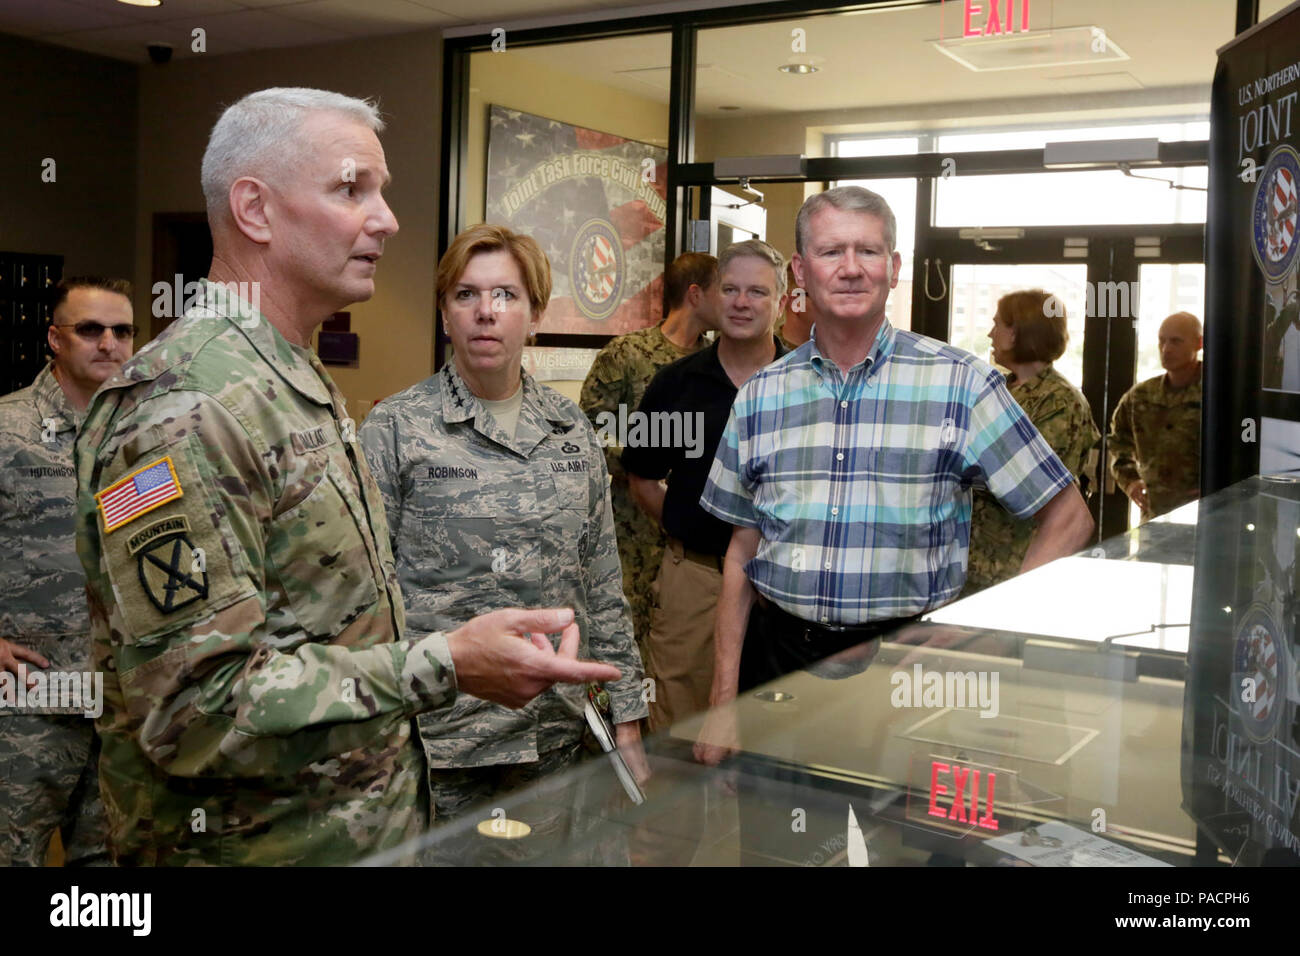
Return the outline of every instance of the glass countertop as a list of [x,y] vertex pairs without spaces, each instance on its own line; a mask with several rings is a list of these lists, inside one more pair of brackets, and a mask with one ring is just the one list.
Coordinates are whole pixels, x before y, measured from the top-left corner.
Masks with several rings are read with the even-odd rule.
[[631,802],[606,756],[595,753],[575,768],[476,806],[372,864],[404,861],[562,865],[829,865],[1165,866],[1300,863],[1300,724],[1295,639],[1300,482],[1265,477],[1250,479],[1147,525],[931,613],[921,621],[744,694],[732,707],[740,749],[717,768],[695,763],[691,751],[710,715],[695,714],[645,742],[653,773],[639,806]]

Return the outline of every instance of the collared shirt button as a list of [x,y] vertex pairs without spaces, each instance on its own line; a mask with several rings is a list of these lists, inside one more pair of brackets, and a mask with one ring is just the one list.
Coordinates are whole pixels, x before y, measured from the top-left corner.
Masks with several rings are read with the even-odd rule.
[[833,516],[838,515],[838,508],[836,507],[832,507],[831,509],[831,513]]
[[836,460],[841,462],[844,458],[844,453],[840,452],[836,454]]
[[822,615],[820,619],[821,623],[826,623],[828,622],[828,618],[826,615]]
[[842,408],[846,408],[848,407],[848,403],[845,399],[840,402],[840,407]]
[[826,561],[824,565],[825,569],[830,570],[832,567],[832,562],[828,560],[829,561]]

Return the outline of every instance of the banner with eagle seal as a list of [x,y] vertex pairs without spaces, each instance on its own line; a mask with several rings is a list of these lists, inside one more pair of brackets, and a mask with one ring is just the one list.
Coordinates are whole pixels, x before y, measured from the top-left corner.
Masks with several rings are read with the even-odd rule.
[[540,332],[617,335],[656,324],[662,318],[662,279],[665,236],[667,151],[660,147],[494,105],[490,107],[485,221],[502,224],[535,238],[551,261],[553,293]]

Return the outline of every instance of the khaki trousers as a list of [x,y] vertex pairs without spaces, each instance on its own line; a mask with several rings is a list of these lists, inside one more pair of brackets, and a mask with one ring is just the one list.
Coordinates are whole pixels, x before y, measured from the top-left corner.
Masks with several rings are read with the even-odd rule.
[[665,730],[673,723],[708,707],[714,671],[714,625],[723,576],[716,566],[707,566],[688,556],[680,541],[670,538],[653,585],[650,632],[646,644],[646,669],[654,681],[654,699],[649,702],[650,729],[654,732]]

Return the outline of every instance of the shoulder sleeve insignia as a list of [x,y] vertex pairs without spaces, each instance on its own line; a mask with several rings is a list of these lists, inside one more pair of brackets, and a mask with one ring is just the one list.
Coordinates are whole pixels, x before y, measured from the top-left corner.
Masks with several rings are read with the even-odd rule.
[[184,496],[171,456],[166,456],[138,469],[95,495],[96,500],[106,534],[167,503]]
[[139,544],[136,553],[141,584],[146,595],[161,614],[170,614],[208,596],[208,578],[204,565],[188,536],[184,533],[165,536],[144,544]]

